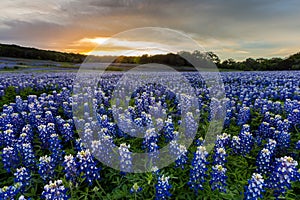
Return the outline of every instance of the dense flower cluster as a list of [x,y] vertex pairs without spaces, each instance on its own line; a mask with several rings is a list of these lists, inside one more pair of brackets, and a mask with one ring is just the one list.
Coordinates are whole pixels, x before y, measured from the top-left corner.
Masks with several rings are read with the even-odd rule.
[[16,169],[16,172],[14,174],[15,178],[15,182],[17,183],[21,183],[21,185],[20,190],[24,190],[25,188],[26,187],[30,185],[30,181],[31,177],[30,171],[24,167],[23,167]]
[[72,182],[75,182],[77,177],[79,173],[78,169],[78,165],[76,161],[76,160],[73,155],[69,154],[71,155],[66,155],[64,158],[64,160],[63,165],[66,178],[68,180]]
[[0,199],[6,200],[10,200],[15,198],[15,196],[19,193],[21,185],[21,183],[16,183],[15,185],[9,186],[5,186],[2,188],[0,188]]
[[18,151],[15,149],[17,148],[11,147],[10,146],[8,147],[3,148],[2,153],[2,161],[4,165],[4,169],[8,172],[12,171],[10,170],[17,167],[19,162]]
[[78,151],[76,158],[77,156],[78,161],[79,171],[85,179],[87,183],[92,184],[94,180],[100,179],[100,170],[96,165],[96,163],[93,158],[89,150],[83,150],[79,152]]
[[38,168],[38,172],[43,180],[46,181],[47,181],[53,178],[55,171],[54,172],[55,166],[53,160],[50,156],[46,155],[39,158]]
[[267,180],[267,187],[273,189],[274,191],[274,195],[277,197],[285,193],[288,187],[289,190],[291,187],[291,182],[296,180],[298,176],[298,172],[296,166],[299,164],[293,158],[288,156],[285,156],[280,158],[276,159],[275,167],[270,176]]
[[174,156],[176,158],[175,163],[175,167],[182,167],[180,168],[184,169],[184,165],[187,163],[188,159],[187,154],[189,153],[184,145],[179,145],[176,140],[174,140],[170,142],[170,149],[169,149],[171,156]]
[[48,200],[65,200],[69,199],[69,196],[66,194],[67,190],[62,184],[62,181],[60,180],[55,180],[54,182],[50,181],[47,185],[44,186],[44,191],[42,193],[42,198]]
[[226,192],[226,190],[225,186],[227,185],[226,182],[227,177],[226,175],[226,171],[227,171],[225,167],[221,165],[217,164],[212,167],[211,178],[210,182],[212,190],[216,190],[216,189],[220,191],[221,192]]
[[132,172],[132,154],[129,149],[130,147],[130,145],[126,145],[125,143],[122,143],[119,148],[120,160],[119,158],[120,162],[120,170],[123,172]]
[[264,191],[264,189],[263,189],[265,185],[263,177],[259,174],[258,173],[254,173],[251,178],[252,179],[248,180],[248,185],[245,190],[245,199],[248,200],[256,200],[260,198],[262,198],[262,194]]
[[197,194],[199,189],[203,190],[203,183],[205,182],[205,178],[207,177],[206,171],[208,170],[206,165],[208,164],[207,159],[208,154],[205,147],[203,146],[198,146],[192,162],[192,168],[190,171],[190,178],[188,183],[191,189],[193,189]]
[[158,200],[162,200],[169,199],[171,195],[170,190],[172,186],[171,185],[169,182],[169,178],[167,175],[167,177],[163,175],[158,177],[158,182],[155,186],[156,191],[155,194],[155,199]]
[[[153,80],[155,84],[143,83],[128,96],[127,90],[131,83],[135,83],[136,79],[125,79],[127,84],[120,88],[116,87],[123,73],[106,73],[96,87],[84,86],[72,80],[76,75],[72,73],[1,74],[0,85],[0,96],[11,95],[7,92],[14,89],[17,95],[14,102],[5,102],[0,113],[0,152],[4,170],[3,180],[14,181],[14,185],[7,186],[1,185],[0,199],[25,199],[23,195],[35,195],[34,199],[41,195],[31,193],[41,182],[50,183],[45,186],[42,198],[49,199],[67,199],[69,194],[60,181],[54,181],[64,175],[72,194],[77,198],[84,193],[82,186],[94,189],[89,191],[104,190],[110,187],[108,180],[112,180],[116,183],[134,184],[125,188],[136,196],[148,198],[153,192],[139,192],[150,188],[156,180],[155,191],[156,200],[170,198],[172,192],[168,177],[162,176],[161,173],[182,181],[189,171],[189,180],[179,191],[189,187],[193,190],[186,193],[193,198],[203,198],[198,190],[205,189],[205,194],[213,194],[227,191],[235,187],[226,187],[234,182],[226,177],[232,175],[232,162],[241,155],[252,165],[256,157],[256,170],[252,166],[246,169],[245,174],[254,173],[245,188],[244,199],[259,199],[266,189],[268,195],[274,192],[274,197],[284,196],[291,188],[293,193],[297,192],[291,183],[300,180],[298,165],[300,144],[298,134],[300,126],[300,106],[299,72],[250,72],[220,73],[224,83],[225,94],[224,99],[215,99],[213,94],[218,94],[218,88],[209,89],[208,85],[213,85],[210,78],[206,81],[195,73],[184,73],[197,98],[187,95],[188,90],[185,83],[175,81],[176,75],[169,73],[159,73]],[[148,184],[141,182],[135,174],[124,174],[120,178],[105,166],[103,173],[105,178],[100,179],[100,166],[95,158],[108,165],[114,162],[120,165],[122,171],[131,172],[135,155],[128,149],[149,152],[148,167],[158,166],[158,150],[164,148],[166,142],[170,144],[168,153],[176,158],[175,165],[176,169],[154,169],[146,176]],[[213,152],[209,156],[204,146],[211,142],[205,135],[204,131],[208,122],[214,122],[213,117],[225,116],[224,130],[228,132],[217,136]],[[198,138],[194,142],[194,146],[188,147],[178,143],[182,137],[189,138],[196,130]],[[171,77],[174,84],[169,90],[165,83],[166,75]],[[196,116],[187,108],[197,101]],[[197,147],[193,160],[189,160],[188,151],[195,152],[195,145]],[[23,97],[27,90],[32,89],[36,94]],[[131,137],[137,133],[145,134],[143,139]],[[96,195],[102,195],[104,191],[97,193],[89,192],[87,198]],[[91,85],[93,78],[89,77],[83,81]],[[113,99],[113,94],[120,94],[120,98]],[[214,77],[215,73],[207,73],[207,77]],[[95,179],[101,181],[97,187]],[[76,95],[76,89],[82,92]],[[211,166],[206,160],[212,160]],[[0,98],[4,101],[11,98]],[[123,109],[127,102],[129,106]],[[77,116],[81,111],[83,116]],[[197,118],[199,111],[201,118]],[[267,180],[265,185],[263,176]]]

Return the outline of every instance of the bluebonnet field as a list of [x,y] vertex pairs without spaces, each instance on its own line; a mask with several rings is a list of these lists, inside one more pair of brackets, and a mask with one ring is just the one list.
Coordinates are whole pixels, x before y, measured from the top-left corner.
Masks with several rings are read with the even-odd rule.
[[[1,103],[0,126],[0,199],[149,199],[274,199],[282,197],[289,199],[300,199],[300,174],[298,168],[300,145],[300,72],[295,71],[283,72],[233,72],[221,73],[225,87],[227,102],[225,106],[226,115],[222,132],[217,137],[213,148],[210,152],[204,145],[205,134],[211,118],[210,99],[208,89],[203,81],[194,72],[185,74],[195,89],[198,98],[200,115],[198,131],[191,147],[186,147],[177,143],[178,127],[182,122],[180,118],[180,107],[176,95],[160,84],[140,86],[131,97],[130,105],[127,109],[127,118],[139,126],[162,124],[160,132],[150,128],[145,132],[145,138],[133,138],[117,127],[112,111],[116,108],[110,102],[115,85],[122,73],[106,73],[98,88],[86,95],[95,95],[93,107],[86,106],[82,108],[85,114],[96,110],[97,121],[93,121],[87,114],[81,119],[73,117],[72,107],[79,106],[74,102],[84,101],[85,96],[72,96],[73,83],[76,73],[38,73],[34,74],[10,73],[0,74],[0,93]],[[155,152],[170,142],[170,153],[181,152],[174,163],[162,169],[157,169],[153,165],[153,171],[144,173],[126,173],[132,165],[131,152]],[[92,151],[101,144],[114,144],[118,146],[120,167],[124,172],[110,168],[96,160]],[[79,134],[90,135],[96,123],[100,126],[99,140],[89,141],[81,141]],[[165,120],[153,117],[161,111],[168,116]],[[195,124],[195,115],[186,119],[186,124]],[[82,124],[84,128],[77,131],[75,123]],[[100,154],[105,158],[106,154],[105,149]],[[92,149],[86,148],[88,142]]]

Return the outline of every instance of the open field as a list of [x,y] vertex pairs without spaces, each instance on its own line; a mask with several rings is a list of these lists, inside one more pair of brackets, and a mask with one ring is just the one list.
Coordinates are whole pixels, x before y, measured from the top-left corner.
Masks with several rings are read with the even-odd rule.
[[[264,72],[224,72],[220,73],[224,85],[214,85],[217,73],[211,72],[203,74],[202,78],[195,72],[182,73],[194,89],[192,93],[186,94],[187,83],[175,82],[178,73],[165,73],[154,74],[155,84],[142,84],[131,93],[126,94],[126,87],[116,87],[123,73],[105,73],[97,87],[93,87],[93,76],[87,72],[82,83],[76,79],[76,72],[49,72],[5,73],[0,73],[0,175],[0,199],[18,199],[22,194],[26,198],[39,199],[51,192],[45,188],[52,187],[61,193],[61,199],[152,199],[161,195],[169,196],[180,199],[237,199],[250,198],[261,194],[264,199],[274,199],[280,196],[289,199],[300,199],[299,166],[298,167],[300,147],[300,108],[299,71]],[[158,170],[154,168],[173,156],[177,160]],[[149,157],[137,160],[134,153],[144,153],[149,152]],[[158,151],[167,146],[167,157],[160,157]],[[130,86],[137,81],[125,76],[126,85]],[[134,131],[142,130],[143,138],[138,138],[133,136]],[[211,124],[215,131],[212,135],[207,135]],[[130,173],[139,169],[149,171],[142,173]],[[113,94],[122,94],[124,98],[114,98]],[[186,108],[191,108],[190,113],[185,113]],[[117,169],[111,168],[113,161]],[[194,131],[195,137],[189,138]],[[192,145],[186,144],[189,139]],[[220,95],[223,91],[226,97]]]

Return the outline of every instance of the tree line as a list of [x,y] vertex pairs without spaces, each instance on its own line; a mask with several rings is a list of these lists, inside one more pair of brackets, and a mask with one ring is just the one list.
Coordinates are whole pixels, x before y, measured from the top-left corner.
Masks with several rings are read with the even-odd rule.
[[[221,61],[217,54],[210,52],[201,52],[197,50],[189,52],[182,51],[175,54],[174,53],[153,55],[131,56],[121,56],[117,57],[109,56],[93,56],[92,59],[97,62],[107,62],[113,60],[114,63],[140,64],[155,63],[164,64],[177,67],[184,66],[192,66],[199,63],[203,67],[211,67],[212,62],[217,65],[217,67],[224,69],[230,69],[250,71],[277,70],[300,70],[300,52],[287,57],[288,58],[281,58],[277,57],[268,59],[266,58],[260,58],[256,59],[252,58],[248,58],[243,61],[236,61],[232,58]],[[16,46],[18,45],[12,45],[0,44],[0,57],[9,57],[22,58],[46,60],[50,60],[60,62],[82,63],[86,59],[86,55],[71,53],[64,53],[55,51],[41,50],[35,48]]]
[[31,59],[46,60],[50,60],[58,62],[66,62],[77,63],[81,63],[85,60],[86,56],[86,55],[77,54],[73,53],[64,53],[55,51],[43,50],[38,49],[29,47],[23,47],[16,45],[14,45],[0,44],[0,57],[5,57],[20,58]]

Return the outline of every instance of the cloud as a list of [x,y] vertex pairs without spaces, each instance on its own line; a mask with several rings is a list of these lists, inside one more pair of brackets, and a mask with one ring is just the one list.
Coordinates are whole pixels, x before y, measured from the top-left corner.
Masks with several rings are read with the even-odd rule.
[[49,1],[37,0],[33,1],[17,0],[1,0],[0,5],[2,9],[0,16],[0,42],[7,42],[58,50],[64,50],[81,52],[91,50],[94,46],[79,41],[85,38],[95,38],[108,37],[129,29],[148,26],[155,26],[175,29],[185,33],[196,40],[208,50],[214,50],[223,58],[231,57],[243,59],[247,56],[270,56],[277,52],[283,56],[288,52],[281,49],[289,49],[296,50],[300,43],[299,34],[300,30],[299,13],[300,2],[296,0],[267,0],[263,1],[255,0],[242,1],[238,0],[205,0],[201,1],[191,0],[184,1],[174,0],[88,0],[84,1],[76,0],[57,0]]

